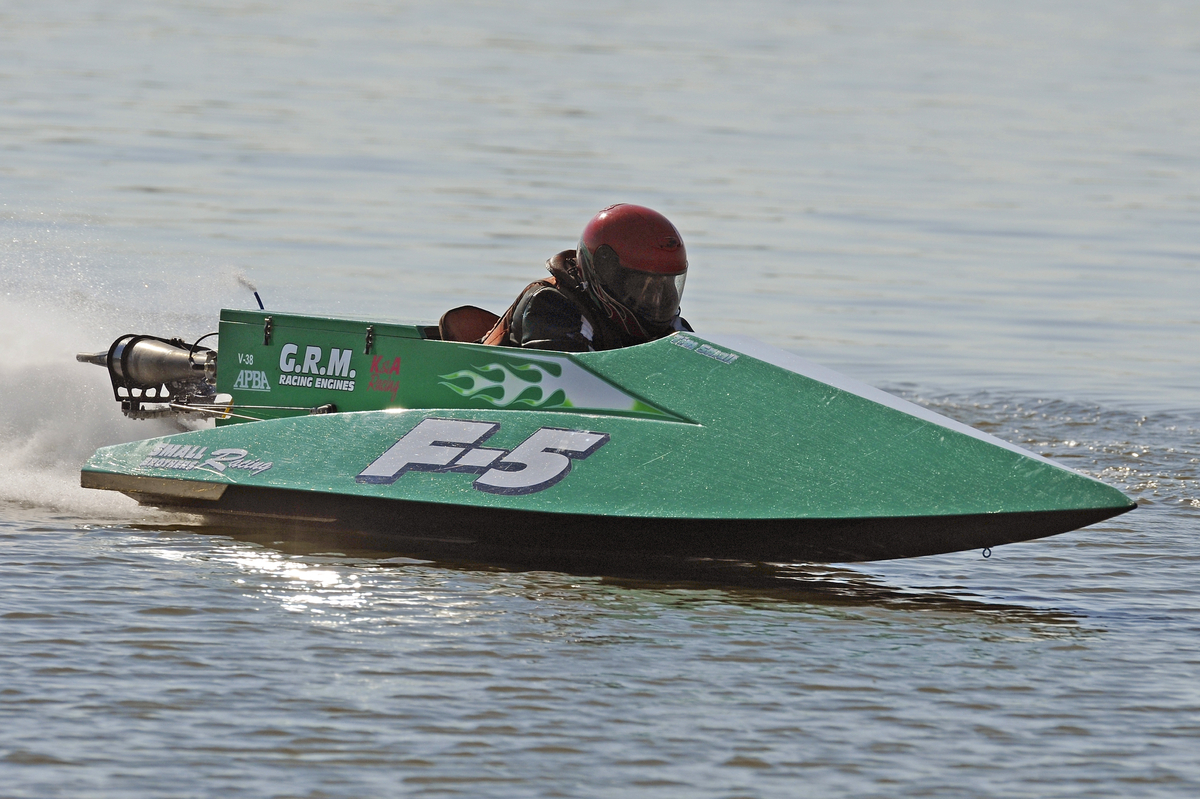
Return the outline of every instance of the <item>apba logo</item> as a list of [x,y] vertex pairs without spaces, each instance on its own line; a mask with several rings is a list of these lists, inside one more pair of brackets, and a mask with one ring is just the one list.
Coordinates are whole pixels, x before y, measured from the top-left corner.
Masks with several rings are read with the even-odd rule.
[[234,390],[243,390],[269,392],[271,389],[268,376],[265,371],[243,369],[240,372],[233,386]]

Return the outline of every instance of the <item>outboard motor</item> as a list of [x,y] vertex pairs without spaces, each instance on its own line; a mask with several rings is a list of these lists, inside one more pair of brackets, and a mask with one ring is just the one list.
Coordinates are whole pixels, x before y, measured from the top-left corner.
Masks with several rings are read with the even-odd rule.
[[137,419],[193,414],[212,416],[227,413],[229,398],[215,394],[217,355],[215,350],[179,340],[131,334],[118,337],[106,352],[77,354],[77,361],[99,365],[108,369],[115,396],[126,416]]

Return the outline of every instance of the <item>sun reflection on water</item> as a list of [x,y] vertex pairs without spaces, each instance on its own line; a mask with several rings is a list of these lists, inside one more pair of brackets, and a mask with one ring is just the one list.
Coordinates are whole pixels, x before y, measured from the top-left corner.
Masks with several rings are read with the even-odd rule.
[[249,599],[268,599],[284,610],[320,618],[323,623],[355,623],[371,628],[397,625],[434,625],[441,628],[471,621],[480,615],[479,601],[469,593],[464,596],[461,585],[446,583],[448,573],[440,570],[429,574],[423,561],[395,557],[367,563],[337,554],[293,554],[224,540],[223,546],[199,551],[156,546],[154,554],[167,560],[217,564],[228,570],[229,584]]
[[308,563],[298,557],[263,550],[257,551],[244,550],[231,555],[228,560],[249,577],[237,579],[238,583],[250,585],[256,582],[257,594],[277,599],[284,609],[293,612],[305,612],[321,615],[340,610],[361,609],[369,604],[371,593],[365,590],[358,573],[341,573],[325,564]]

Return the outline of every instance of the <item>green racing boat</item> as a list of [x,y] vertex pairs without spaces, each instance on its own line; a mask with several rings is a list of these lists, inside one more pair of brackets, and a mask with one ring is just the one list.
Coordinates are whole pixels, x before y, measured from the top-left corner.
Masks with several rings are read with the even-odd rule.
[[437,326],[391,324],[225,309],[219,327],[220,368],[214,348],[148,336],[122,336],[105,352],[78,357],[108,368],[115,396],[128,416],[213,417],[215,426],[99,449],[81,469],[83,487],[121,491],[144,504],[196,514],[236,527],[272,526],[386,536],[403,548],[480,560],[507,554],[595,553],[793,563],[869,561],[979,549],[1071,531],[1135,508],[1119,490],[1020,448],[753,339],[680,333],[639,346],[602,352],[570,353],[486,346],[452,340]]

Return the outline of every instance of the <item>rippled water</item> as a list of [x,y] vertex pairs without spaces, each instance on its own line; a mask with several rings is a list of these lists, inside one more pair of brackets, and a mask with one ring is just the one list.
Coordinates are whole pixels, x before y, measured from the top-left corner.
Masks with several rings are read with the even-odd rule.
[[[1200,515],[1200,247],[1195,234],[1200,192],[1200,12],[1193,4],[913,2],[688,4],[310,3],[5,3],[0,12],[0,797],[263,796],[1193,796],[1200,787],[1200,570],[1194,546]],[[250,307],[252,285],[277,309],[428,321],[463,301],[500,309],[600,206],[622,199],[663,209],[683,230],[692,266],[683,312],[698,330],[756,335],[1119,486],[1142,507],[1107,523],[1043,541],[909,561],[826,567],[707,564],[576,574],[421,561],[325,541],[285,542],[206,527],[78,487],[78,466],[97,446],[159,434],[163,428],[121,419],[100,371],[72,360],[126,332],[205,334],[221,307]]]

